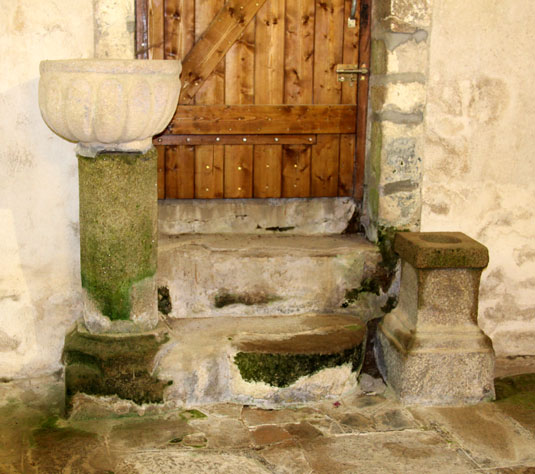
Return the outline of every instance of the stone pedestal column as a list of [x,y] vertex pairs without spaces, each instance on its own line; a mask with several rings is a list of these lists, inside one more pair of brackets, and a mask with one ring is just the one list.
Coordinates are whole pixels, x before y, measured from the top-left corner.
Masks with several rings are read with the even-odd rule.
[[158,324],[157,293],[155,278],[157,259],[157,153],[152,147],[147,153],[130,153],[102,152],[93,157],[79,156],[81,269],[84,308],[83,313],[85,325],[91,333],[116,332],[139,332],[153,329]]
[[400,299],[398,307],[386,315],[377,332],[376,355],[380,371],[402,402],[409,404],[436,405],[470,404],[494,397],[494,355],[490,339],[481,331],[477,324],[479,282],[482,269],[488,264],[488,249],[464,234],[455,232],[419,233],[408,232],[396,234],[394,249],[402,259]]

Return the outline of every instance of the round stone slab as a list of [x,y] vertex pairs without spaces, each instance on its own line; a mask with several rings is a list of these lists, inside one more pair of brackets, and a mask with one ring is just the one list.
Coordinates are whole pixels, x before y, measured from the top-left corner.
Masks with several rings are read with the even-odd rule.
[[483,268],[487,266],[489,259],[488,248],[461,232],[401,232],[396,234],[394,244],[394,249],[400,257],[416,268]]

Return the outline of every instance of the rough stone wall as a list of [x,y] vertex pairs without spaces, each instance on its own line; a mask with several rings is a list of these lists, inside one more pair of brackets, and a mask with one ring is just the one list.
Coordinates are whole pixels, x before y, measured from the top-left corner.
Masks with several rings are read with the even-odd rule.
[[93,0],[94,8],[95,58],[114,58],[127,59],[135,57],[134,37],[135,27],[135,5],[134,0]]
[[535,63],[534,34],[535,4],[532,0],[501,0],[495,3],[484,0],[434,0],[433,25],[430,46],[430,61],[424,156],[422,230],[460,230],[485,244],[490,249],[490,265],[483,273],[480,298],[479,323],[491,337],[498,354],[535,354],[535,153],[535,137],[533,131],[535,119],[535,90],[533,86]]
[[367,232],[372,241],[376,239],[378,228],[383,227],[417,230],[420,224],[422,164],[424,139],[424,112],[425,108],[428,60],[428,42],[431,23],[431,0],[376,0],[373,5],[371,78],[370,82],[369,145],[366,175],[366,193],[364,206],[367,214]]
[[91,0],[78,0],[75,7],[69,0],[51,0],[45,1],[19,0],[15,2],[3,2],[0,18],[0,54],[2,61],[0,72],[0,350],[0,379],[45,375],[59,369],[64,336],[71,322],[80,315],[77,164],[73,145],[57,137],[43,122],[38,108],[37,93],[40,60],[48,59],[91,57],[93,53],[93,6]]

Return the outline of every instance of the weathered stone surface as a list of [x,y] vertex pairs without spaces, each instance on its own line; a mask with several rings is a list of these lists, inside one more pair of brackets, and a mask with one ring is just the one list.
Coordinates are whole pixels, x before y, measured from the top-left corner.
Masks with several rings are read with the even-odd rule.
[[303,407],[299,409],[290,408],[274,409],[264,409],[246,406],[242,409],[241,416],[242,420],[250,427],[262,425],[296,424],[305,420],[316,420],[321,418],[321,412],[313,408],[307,408]]
[[500,402],[461,408],[404,408],[391,396],[365,396],[355,392],[335,400],[323,400],[310,406],[278,410],[261,410],[246,406],[220,404],[198,410],[172,410],[140,416],[133,412],[109,413],[107,417],[79,416],[62,419],[50,415],[45,407],[26,407],[22,402],[11,400],[8,405],[0,407],[0,470],[7,472],[60,472],[189,473],[247,473],[264,472],[289,474],[314,472],[319,474],[368,472],[380,474],[385,472],[428,473],[464,473],[485,472],[517,474],[530,472],[528,467],[535,465],[534,434],[525,428],[531,414],[516,412],[514,419],[506,413],[501,403],[531,389],[532,379],[515,379],[514,395],[510,393],[511,379],[504,386],[504,398]]
[[152,136],[162,131],[170,120],[176,108],[179,96],[181,63],[177,61],[98,59],[76,59],[68,60],[42,61],[40,67],[39,104],[43,118],[52,130],[62,137],[74,142],[79,142],[78,153],[84,156],[94,156],[100,150],[145,152],[152,147]]
[[370,164],[367,170],[368,193],[366,197],[366,204],[371,220],[367,231],[370,236],[373,226],[417,230],[419,226],[421,206],[420,185],[422,174],[423,138],[424,129],[421,124],[422,118],[415,115],[400,114],[390,119],[401,122],[397,123],[390,120],[372,121],[371,133]]
[[397,44],[393,49],[389,49],[385,41],[391,39],[387,36],[384,41],[377,39],[372,42],[372,70],[376,74],[419,74],[425,77],[427,73],[428,61],[428,45],[426,41],[427,35],[419,36],[415,35],[412,39]]
[[178,472],[196,474],[233,474],[237,472],[246,472],[252,474],[267,474],[271,472],[258,461],[244,455],[227,453],[222,454],[198,452],[175,452],[158,451],[154,452],[147,452],[135,453],[128,456],[116,467],[115,474],[147,474],[157,472],[163,474],[174,474]]
[[134,4],[127,0],[96,0],[93,2],[94,16],[94,24],[95,58],[118,58],[131,59],[135,58],[135,39],[133,33],[135,26],[135,17]]
[[478,295],[481,266],[487,265],[487,248],[460,233],[397,233],[394,247],[402,258],[401,286],[398,306],[386,315],[379,327],[375,349],[378,366],[385,379],[404,403],[430,405],[451,405],[477,402],[493,397],[494,356],[491,341],[477,326]]
[[489,260],[488,249],[462,232],[403,232],[396,235],[394,246],[395,251],[406,261],[416,268],[483,268],[487,266]]
[[469,407],[433,408],[410,408],[411,412],[427,427],[434,425],[439,427],[453,440],[465,450],[482,467],[515,465],[535,461],[535,438],[502,413],[496,403],[487,403]]
[[319,438],[303,445],[305,456],[313,471],[324,473],[341,473],[364,472],[381,473],[385,472],[408,473],[422,472],[445,473],[472,473],[473,465],[468,458],[451,447],[438,435],[432,432],[411,431],[385,433],[380,437],[373,435],[366,436],[360,435],[348,435],[334,439],[323,439]]
[[147,403],[163,403],[163,390],[168,385],[168,381],[163,381],[154,376],[155,355],[168,338],[161,330],[146,334],[122,335],[101,334],[97,335],[88,333],[81,325],[66,337],[64,351],[65,373],[65,380],[68,408],[71,404],[70,399],[78,392],[96,395],[117,395],[121,398],[131,400],[138,404]]
[[405,352],[400,351],[394,338],[385,336],[385,331],[381,329],[378,333],[377,358],[382,373],[403,403],[410,405],[449,405],[472,404],[493,398],[494,390],[492,381],[493,365],[490,342],[482,337],[475,343],[483,347],[467,349],[462,346],[462,336],[458,335],[460,341],[454,341],[451,348],[444,347],[434,348],[433,346],[442,344],[448,346],[444,342],[451,334],[441,335],[437,334],[424,343],[417,341],[423,347]]
[[405,33],[411,33],[419,29],[425,29],[429,27],[431,22],[432,4],[432,0],[385,0],[379,3],[380,20],[384,27],[394,32]]
[[381,113],[387,111],[397,112],[403,114],[422,114],[425,107],[426,93],[425,84],[418,82],[402,82],[394,81],[389,83],[372,85],[370,94],[372,109],[374,112]]
[[372,276],[380,259],[379,250],[359,236],[351,235],[336,236],[236,235],[221,234],[217,235],[186,235],[173,238],[165,238],[159,240],[158,285],[169,288],[172,305],[171,318],[184,317],[209,317],[229,315],[253,315],[298,314],[308,312],[326,312],[377,313],[377,299],[362,298],[348,309],[342,309],[346,291],[360,286],[363,279]]
[[253,441],[255,446],[262,446],[276,444],[280,443],[287,440],[291,440],[291,435],[285,429],[275,425],[264,425],[254,429],[252,432]]
[[157,155],[154,148],[145,154],[125,153],[102,153],[93,158],[79,156],[81,267],[85,323],[90,332],[121,332],[144,331],[154,328],[158,321],[155,275],[157,259],[157,222],[156,167]]
[[352,198],[315,198],[313,199],[281,199],[243,200],[237,199],[215,200],[167,200],[159,202],[159,228],[162,235],[235,233],[252,234],[297,234],[304,235],[327,234],[340,234],[346,229],[356,209],[356,204]]
[[[193,318],[168,321],[171,330],[169,343],[161,354],[158,371],[160,378],[174,382],[166,391],[165,399],[176,404],[194,405],[226,401],[234,401],[269,406],[277,406],[315,400],[325,397],[335,397],[356,389],[358,371],[360,367],[363,345],[362,321],[354,316],[330,314],[307,314],[290,316]],[[339,349],[335,335],[351,331],[351,337],[343,337]],[[332,346],[327,354],[325,339]],[[293,341],[302,341],[301,349],[295,345]],[[345,343],[350,349],[343,350]],[[274,351],[267,354],[264,350]],[[305,342],[309,336],[311,342]]]

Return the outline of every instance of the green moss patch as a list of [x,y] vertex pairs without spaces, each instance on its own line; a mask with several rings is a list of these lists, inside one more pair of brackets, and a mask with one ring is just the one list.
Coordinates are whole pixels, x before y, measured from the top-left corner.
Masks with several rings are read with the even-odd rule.
[[348,363],[352,364],[353,371],[358,373],[362,365],[364,344],[360,344],[356,347],[336,353],[328,354],[287,354],[265,353],[254,353],[240,352],[236,354],[234,361],[238,368],[243,379],[249,382],[263,382],[276,387],[286,387],[297,381],[300,377],[312,375],[323,369],[336,367]]
[[206,415],[200,411],[195,409],[191,409],[189,410],[185,410],[180,413],[180,418],[184,420],[199,419],[205,418],[208,416]]
[[157,173],[157,152],[153,149],[145,154],[125,153],[102,153],[93,158],[79,156],[81,273],[83,287],[94,301],[101,312],[112,320],[125,320],[130,318],[132,285],[148,277],[154,276],[156,270],[157,228],[157,197],[156,193]]
[[65,371],[67,402],[69,408],[72,396],[79,392],[94,395],[116,395],[121,398],[131,400],[138,404],[145,403],[159,403],[163,401],[163,389],[171,383],[160,380],[152,374],[154,359],[159,349],[168,339],[167,335],[149,334],[123,336],[95,335],[80,331],[76,329],[66,336],[63,358],[65,365]]

